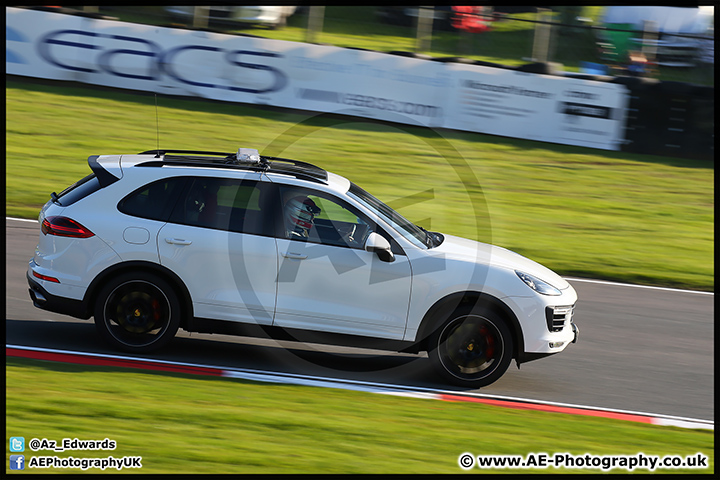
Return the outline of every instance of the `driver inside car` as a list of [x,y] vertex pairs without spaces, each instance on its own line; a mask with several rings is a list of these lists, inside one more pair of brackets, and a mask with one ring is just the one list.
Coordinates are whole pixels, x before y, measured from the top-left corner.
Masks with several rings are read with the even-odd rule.
[[284,215],[286,230],[286,237],[290,239],[307,239],[314,224],[314,217],[322,211],[308,196],[298,195],[292,197],[285,203],[284,210]]

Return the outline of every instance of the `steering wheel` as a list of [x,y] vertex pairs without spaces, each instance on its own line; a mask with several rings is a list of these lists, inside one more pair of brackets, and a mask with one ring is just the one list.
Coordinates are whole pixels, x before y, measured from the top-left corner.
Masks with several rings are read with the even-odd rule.
[[343,240],[347,243],[352,245],[357,244],[354,237],[357,227],[356,223],[348,226],[338,228],[338,232]]
[[199,192],[195,191],[190,194],[185,200],[185,209],[186,215],[190,216],[192,219],[197,220],[205,205],[204,200],[204,196]]

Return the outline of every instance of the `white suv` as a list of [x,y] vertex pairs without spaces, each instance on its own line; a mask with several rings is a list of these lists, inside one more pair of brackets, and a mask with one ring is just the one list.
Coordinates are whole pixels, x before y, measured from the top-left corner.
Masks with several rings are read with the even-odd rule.
[[135,155],[90,156],[88,161],[93,173],[52,197],[39,214],[42,233],[27,275],[32,299],[36,307],[85,319],[93,315],[99,334],[116,347],[129,352],[148,352],[169,343],[179,327],[189,331],[266,337],[418,353],[426,350],[438,371],[450,382],[467,387],[487,386],[503,375],[514,357],[518,364],[562,351],[579,335],[572,316],[578,295],[564,279],[541,265],[505,249],[419,228],[349,180],[307,163],[259,155],[257,150],[243,148],[234,153],[191,151],[150,151]]

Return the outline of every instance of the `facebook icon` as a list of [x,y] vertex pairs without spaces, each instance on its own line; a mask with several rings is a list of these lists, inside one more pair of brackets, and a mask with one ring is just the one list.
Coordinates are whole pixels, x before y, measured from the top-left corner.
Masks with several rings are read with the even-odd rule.
[[11,455],[10,458],[10,470],[24,470],[25,464],[25,460],[24,455]]

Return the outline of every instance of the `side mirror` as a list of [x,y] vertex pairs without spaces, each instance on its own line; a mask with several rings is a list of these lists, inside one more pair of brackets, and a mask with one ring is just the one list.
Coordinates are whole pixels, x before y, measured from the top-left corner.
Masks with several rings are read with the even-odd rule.
[[391,249],[391,246],[387,239],[375,232],[371,232],[368,237],[365,243],[365,251],[377,253],[378,257],[383,261],[388,262],[393,262],[395,259]]

